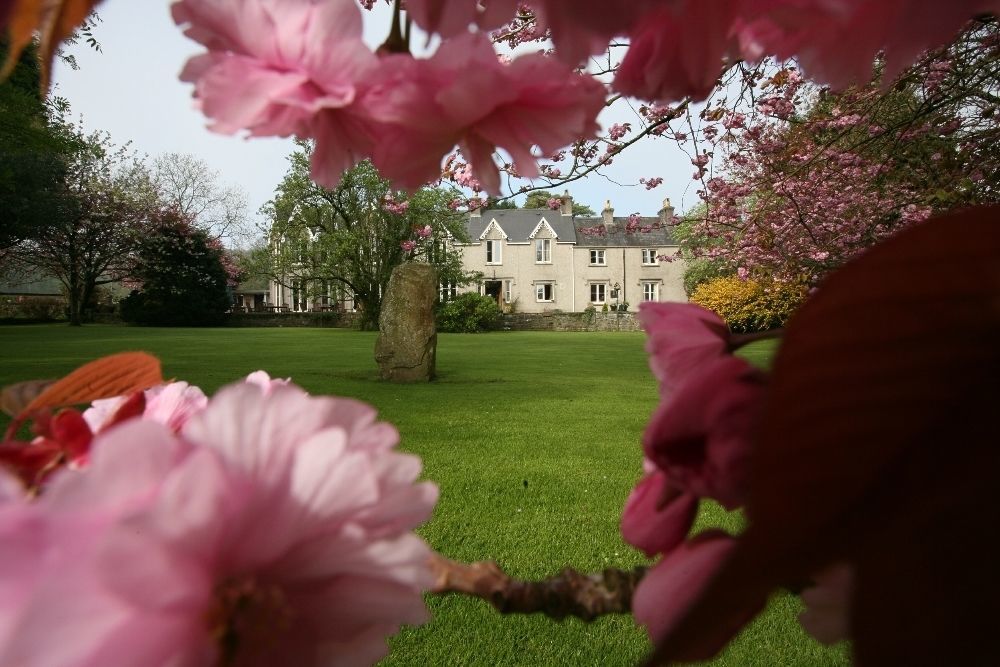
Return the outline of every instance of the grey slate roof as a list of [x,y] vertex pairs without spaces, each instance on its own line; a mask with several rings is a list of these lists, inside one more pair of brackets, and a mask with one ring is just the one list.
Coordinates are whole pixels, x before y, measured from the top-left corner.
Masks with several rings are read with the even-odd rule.
[[[677,245],[673,238],[669,227],[664,226],[646,233],[636,232],[626,235],[624,231],[628,217],[614,217],[615,224],[603,235],[584,234],[579,230],[598,226],[604,225],[602,216],[588,217],[576,217],[562,216],[558,210],[542,209],[499,209],[483,211],[481,217],[469,217],[466,222],[469,238],[474,243],[478,243],[480,237],[494,219],[508,237],[508,242],[519,243],[529,243],[529,236],[543,218],[552,228],[560,242],[574,242],[581,246],[596,247],[656,247]],[[642,225],[652,225],[659,222],[658,217],[642,217]]]
[[529,243],[529,237],[543,217],[555,233],[559,242],[573,242],[577,239],[571,216],[562,216],[558,210],[540,209],[500,209],[483,211],[481,217],[468,217],[467,228],[470,239],[473,243],[479,242],[479,238],[494,219],[508,237],[508,242],[519,243]]
[[[645,233],[641,232],[635,232],[628,234],[624,232],[629,217],[613,217],[614,224],[606,229],[605,235],[581,233],[581,229],[600,227],[604,225],[602,216],[574,218],[578,245],[592,247],[646,247],[673,246],[677,244],[673,237],[669,226],[661,226]],[[660,222],[658,217],[642,217],[640,225],[645,226],[652,226]]]

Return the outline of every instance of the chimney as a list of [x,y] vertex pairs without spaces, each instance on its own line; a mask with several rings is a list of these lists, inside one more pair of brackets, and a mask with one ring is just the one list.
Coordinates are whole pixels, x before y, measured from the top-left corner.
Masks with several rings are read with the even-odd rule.
[[610,200],[606,200],[604,208],[602,212],[603,223],[607,226],[610,226],[614,224],[614,210],[611,206]]
[[573,216],[573,198],[566,189],[561,197],[560,212],[562,216]]
[[474,197],[469,199],[469,214],[470,218],[481,218],[482,209],[486,204],[486,202],[480,198]]
[[671,204],[669,198],[665,198],[663,201],[663,205],[659,212],[659,222],[662,224],[669,224],[672,222],[674,214],[674,208]]

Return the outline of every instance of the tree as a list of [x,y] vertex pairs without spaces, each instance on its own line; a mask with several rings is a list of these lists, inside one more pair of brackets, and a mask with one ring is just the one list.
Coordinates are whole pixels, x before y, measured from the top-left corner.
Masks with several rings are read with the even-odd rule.
[[423,257],[437,267],[441,283],[463,284],[470,279],[462,273],[459,255],[451,249],[450,240],[465,238],[464,216],[450,208],[455,193],[446,189],[422,188],[409,197],[393,189],[369,162],[364,162],[345,173],[338,187],[332,191],[317,185],[308,177],[312,146],[300,142],[300,148],[289,157],[291,167],[271,200],[261,210],[272,221],[269,247],[258,263],[267,266],[267,273],[281,284],[305,283],[307,293],[316,294],[325,287],[333,286],[345,290],[360,308],[362,328],[377,328],[382,296],[386,289],[392,269],[403,261]]
[[[548,208],[553,209],[558,208],[560,199],[551,192],[546,190],[535,190],[528,193],[522,208]],[[574,216],[583,216],[587,217],[595,215],[595,211],[590,206],[574,201],[572,211]]]
[[85,309],[89,306],[98,286],[128,278],[134,267],[134,252],[146,229],[149,213],[155,206],[155,194],[144,166],[126,147],[116,147],[105,132],[86,134],[78,127],[66,126],[65,130],[73,142],[66,173],[57,194],[58,204],[57,216],[49,225],[12,249],[12,258],[21,265],[33,268],[60,281],[67,295],[70,325],[82,325]]
[[487,197],[484,207],[486,209],[504,209],[509,210],[518,208],[517,204],[510,198],[505,198]]
[[224,252],[220,244],[209,236],[206,231],[195,227],[186,216],[175,208],[169,207],[154,213],[149,229],[139,243],[132,280],[141,283],[141,287],[130,294],[122,303],[122,316],[126,321],[155,326],[209,326],[221,324],[231,304],[231,297],[227,287],[229,276],[223,263]]
[[[695,164],[706,207],[689,246],[695,256],[719,259],[745,277],[755,272],[791,279],[803,277],[813,283],[830,270],[907,225],[952,208],[996,201],[1000,164],[990,146],[995,145],[999,129],[993,111],[1000,82],[1000,62],[996,50],[977,47],[1000,38],[1000,28],[993,20],[975,22],[950,47],[928,54],[904,72],[888,91],[882,84],[880,63],[871,82],[837,93],[807,84],[795,66],[786,65],[763,79],[755,72],[747,84],[756,91],[750,109],[719,105],[709,110]],[[721,159],[720,175],[710,174],[710,157],[718,153]]]
[[[59,217],[59,189],[66,171],[70,140],[61,129],[59,121],[65,109],[65,102],[58,98],[43,99],[39,91],[41,72],[34,45],[22,52],[10,78],[0,83],[0,258],[14,245],[40,231]],[[6,56],[6,40],[0,40],[0,61]]]
[[163,202],[174,207],[184,216],[216,238],[242,237],[247,234],[247,194],[237,186],[219,184],[220,172],[211,169],[205,161],[191,154],[167,153],[156,158],[153,168],[153,181]]

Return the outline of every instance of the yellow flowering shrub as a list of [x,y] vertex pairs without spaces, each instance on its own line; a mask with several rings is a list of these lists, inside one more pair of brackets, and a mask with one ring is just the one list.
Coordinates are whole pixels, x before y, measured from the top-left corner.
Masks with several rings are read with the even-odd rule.
[[805,300],[808,290],[807,285],[801,282],[782,282],[771,280],[742,280],[734,276],[713,279],[698,286],[690,297],[691,302],[696,303],[716,312],[726,321],[732,331],[741,333],[767,330],[783,326],[794,310]]

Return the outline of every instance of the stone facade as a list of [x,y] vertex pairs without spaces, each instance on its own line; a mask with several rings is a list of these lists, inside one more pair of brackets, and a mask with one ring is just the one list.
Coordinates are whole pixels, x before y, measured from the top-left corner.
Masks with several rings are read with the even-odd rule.
[[516,313],[504,315],[501,324],[502,330],[519,331],[642,331],[641,326],[634,313],[605,313],[601,312],[593,313],[582,312],[576,313],[553,313]]
[[[468,286],[440,285],[439,295],[443,300],[460,292],[475,291],[493,297],[505,312],[581,312],[591,305],[599,310],[625,302],[634,311],[642,301],[687,301],[683,286],[683,260],[664,261],[657,258],[676,255],[678,248],[667,223],[674,215],[668,199],[656,217],[616,217],[609,201],[600,216],[586,217],[572,215],[573,199],[566,192],[558,209],[504,209],[471,211],[467,220],[469,242],[453,244],[462,252],[463,270],[483,276],[479,282]],[[266,294],[254,297],[253,310],[283,314],[301,312],[324,312],[351,313],[355,307],[346,288],[335,284],[309,285],[293,276],[280,282],[271,281]]]
[[561,209],[502,209],[471,212],[467,224],[470,242],[461,244],[464,270],[483,275],[482,282],[457,291],[474,291],[494,297],[503,310],[530,313],[561,312],[579,312],[593,304],[597,309],[625,302],[633,309],[643,301],[687,301],[683,286],[683,261],[666,262],[657,258],[674,255],[679,250],[666,223],[673,217],[673,209],[666,200],[659,216],[634,219],[615,217],[609,201],[599,217],[572,216],[572,199],[567,193],[563,196]]

